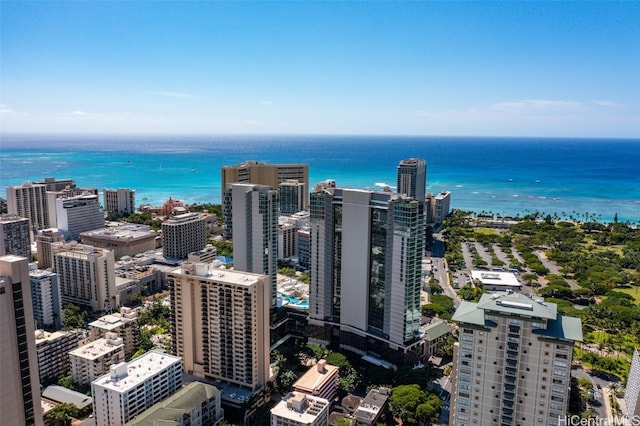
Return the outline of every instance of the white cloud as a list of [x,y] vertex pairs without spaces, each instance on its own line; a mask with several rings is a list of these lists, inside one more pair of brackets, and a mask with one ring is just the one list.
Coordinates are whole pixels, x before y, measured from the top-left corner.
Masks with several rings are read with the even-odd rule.
[[3,104],[0,104],[0,117],[16,116],[16,112],[7,106]]
[[617,103],[607,100],[592,100],[591,103],[598,106],[607,107],[617,107],[621,105]]
[[198,99],[202,97],[195,95],[188,93],[183,92],[163,91],[149,91],[150,94],[159,96],[176,98],[185,99]]
[[86,112],[78,110],[75,110],[70,113],[71,116],[77,117],[86,118],[90,117],[90,114]]
[[272,101],[268,100],[262,100],[258,102],[259,104],[264,105],[272,105],[273,103]]
[[564,111],[566,112],[573,111],[583,106],[580,102],[573,101],[557,100],[533,99],[528,100],[522,100],[502,102],[491,104],[487,109],[511,114],[551,112],[557,113]]

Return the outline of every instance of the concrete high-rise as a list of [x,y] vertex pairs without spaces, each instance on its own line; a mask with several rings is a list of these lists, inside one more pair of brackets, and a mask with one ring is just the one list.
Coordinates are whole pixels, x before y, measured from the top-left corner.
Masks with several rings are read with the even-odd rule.
[[53,270],[58,273],[62,302],[84,305],[95,311],[107,311],[117,308],[115,276],[115,263],[113,251],[72,242],[70,243],[52,243],[53,261]]
[[261,391],[270,377],[269,356],[269,327],[270,287],[268,277],[257,274],[212,268],[210,264],[185,262],[178,268],[166,274],[171,296],[173,353],[183,359],[185,371],[201,377],[217,379],[249,389],[253,392]]
[[223,203],[226,230],[232,235],[234,267],[237,270],[268,275],[271,283],[271,305],[275,307],[277,300],[278,220],[278,192],[265,185],[236,183],[229,185],[225,192]]
[[75,350],[81,337],[81,330],[58,331],[53,333],[47,332],[43,330],[36,330],[35,335],[39,372],[40,384],[45,385],[56,383],[62,377],[69,375],[71,367],[69,352]]
[[442,191],[434,197],[433,202],[433,215],[432,215],[434,223],[439,224],[443,223],[444,219],[448,216],[451,210],[450,208],[451,198],[451,192],[447,191]]
[[94,406],[95,422],[96,426],[114,426],[123,425],[158,402],[162,401],[179,391],[182,386],[182,363],[180,358],[162,352],[151,351],[127,363],[119,363],[110,367],[109,373],[94,380],[91,385]]
[[569,400],[572,355],[574,342],[582,340],[581,319],[558,315],[556,304],[518,293],[507,293],[484,294],[477,303],[462,301],[452,319],[459,324],[459,342],[454,353],[451,399],[450,424],[457,426],[486,425],[529,425],[533,424],[558,425],[565,419]]
[[0,257],[0,364],[2,368],[2,374],[0,378],[0,425],[43,425],[43,420],[40,403],[40,392],[38,374],[38,366],[29,280],[29,272],[28,259],[13,255]]
[[21,256],[31,260],[31,244],[29,219],[10,214],[0,215],[0,256],[11,255]]
[[247,183],[267,185],[272,189],[277,189],[281,183],[293,180],[300,182],[304,185],[303,194],[305,194],[303,207],[306,208],[308,204],[308,199],[307,194],[309,190],[308,164],[269,164],[250,160],[234,166],[226,166],[222,167],[221,186],[223,192],[222,197],[224,199],[224,192],[228,185],[234,183]]
[[631,418],[640,419],[640,347],[634,351],[626,386],[625,397],[624,399],[627,410],[627,415]]
[[30,219],[30,226],[33,231],[51,227],[49,212],[47,201],[47,185],[30,182],[25,182],[19,186],[10,186],[6,188],[8,213]]
[[278,185],[280,214],[287,215],[302,211],[306,207],[308,195],[307,192],[308,185],[303,182],[295,180],[288,180]]
[[135,204],[135,190],[124,188],[112,189],[104,188],[103,191],[104,207],[104,211],[110,213],[117,213],[128,216],[134,213],[136,209]]
[[51,268],[53,256],[51,246],[53,243],[64,242],[64,236],[56,229],[46,229],[37,232],[36,239],[37,261],[38,268],[43,269]]
[[52,326],[59,329],[62,325],[62,302],[58,277],[58,274],[47,270],[41,270],[34,267],[36,263],[31,263],[29,273],[33,310],[35,323],[37,328],[48,326]]
[[424,204],[404,195],[394,193],[320,186],[311,194],[310,203],[312,245],[311,250],[311,273],[309,319],[309,340],[322,344],[333,344],[396,364],[400,363],[415,364],[420,356],[420,317],[421,264],[424,244]]
[[81,232],[104,228],[105,224],[104,213],[101,211],[98,196],[90,193],[85,193],[66,198],[55,198],[57,225],[58,229],[69,239],[78,240]]
[[404,194],[419,201],[425,201],[426,185],[426,160],[419,158],[411,158],[409,159],[401,160],[397,168],[397,193]]
[[187,259],[189,253],[202,250],[206,245],[206,230],[205,219],[203,215],[195,213],[187,213],[171,217],[162,223],[163,256],[178,259]]

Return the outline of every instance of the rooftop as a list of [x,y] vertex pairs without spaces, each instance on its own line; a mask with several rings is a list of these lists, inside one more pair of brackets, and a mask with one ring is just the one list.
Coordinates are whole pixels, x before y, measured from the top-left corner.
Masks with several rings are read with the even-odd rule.
[[122,339],[118,337],[117,339],[109,339],[101,338],[80,347],[69,352],[69,355],[71,355],[89,360],[94,360],[104,356],[105,355],[118,350],[122,350],[123,346]]
[[[104,388],[124,393],[142,383],[149,378],[177,363],[182,364],[181,358],[165,353],[154,351],[149,351],[143,355],[127,363],[120,364],[111,367],[111,372],[96,379],[93,383]],[[124,368],[126,365],[126,374],[124,374]]]
[[216,282],[227,283],[238,285],[244,285],[249,286],[254,284],[264,277],[264,275],[247,272],[243,272],[231,270],[215,268],[210,264],[195,262],[184,262],[181,266],[170,271],[171,273],[176,274],[191,275],[211,280]]
[[521,284],[514,273],[509,272],[489,271],[473,270],[469,272],[471,273],[472,280],[478,280],[484,284],[482,285],[513,287],[521,287]]
[[271,411],[272,414],[282,418],[293,420],[302,424],[311,424],[325,408],[329,405],[329,401],[325,399],[296,392],[291,392],[285,396]]
[[61,403],[73,403],[78,409],[82,409],[92,404],[93,402],[91,397],[81,393],[66,388],[58,385],[51,385],[45,389],[42,395],[44,398]]
[[319,363],[312,367],[292,385],[294,388],[303,390],[312,393],[314,390],[322,388],[325,384],[334,377],[337,376],[339,367],[324,363],[324,368],[320,368],[322,360]]
[[384,407],[391,393],[390,389],[386,388],[381,388],[379,389],[372,389],[362,401],[354,413],[354,417],[357,419],[361,419],[371,421],[376,418]]
[[425,340],[430,341],[434,340],[451,332],[455,328],[446,321],[442,320],[438,320],[424,326],[421,331],[425,334]]
[[152,231],[148,225],[134,224],[128,224],[114,227],[107,227],[95,230],[88,231],[80,233],[81,237],[96,237],[113,240],[124,241],[132,241],[137,239],[154,237],[158,234],[154,231]]

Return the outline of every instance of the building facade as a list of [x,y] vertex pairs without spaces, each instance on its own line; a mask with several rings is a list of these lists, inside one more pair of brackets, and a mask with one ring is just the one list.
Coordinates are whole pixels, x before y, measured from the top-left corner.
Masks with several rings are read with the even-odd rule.
[[[224,166],[221,170],[221,185],[223,192],[228,185],[234,183],[246,183],[267,185],[272,189],[278,189],[280,184],[289,181],[296,181],[302,183],[304,187],[301,193],[305,194],[303,208],[307,207],[308,203],[306,194],[309,190],[308,165],[304,164],[269,164],[250,160],[234,166]],[[224,199],[224,192],[221,197]]]
[[28,260],[23,257],[8,255],[0,258],[0,363],[2,370],[0,392],[0,425],[43,425],[40,400],[40,390],[38,376],[38,367],[29,277]]
[[[37,328],[48,326],[59,328],[62,326],[62,302],[58,277],[58,274],[50,271],[30,268],[29,275],[34,316],[34,320]],[[37,264],[33,263],[29,265],[34,266]]]
[[71,370],[71,365],[69,353],[77,348],[81,337],[80,330],[58,331],[52,333],[41,330],[36,330],[35,335],[36,347],[39,371],[39,376],[40,384],[47,385],[45,384],[57,383],[60,378],[68,376]]
[[104,211],[110,213],[118,213],[125,216],[132,215],[135,211],[135,190],[124,188],[112,189],[104,188],[103,191],[104,207]]
[[233,246],[233,260],[235,269],[269,276],[271,283],[271,305],[275,307],[277,300],[277,271],[278,249],[278,193],[265,185],[236,183],[228,185],[223,201],[223,207],[225,215],[225,230],[232,236]]
[[44,269],[51,268],[53,265],[52,261],[53,257],[51,246],[53,243],[64,242],[64,236],[56,229],[39,230],[36,236],[37,264],[39,269]]
[[51,227],[47,198],[47,185],[30,182],[25,182],[18,186],[10,186],[6,189],[8,213],[29,219],[30,223],[30,229],[34,231]]
[[401,160],[397,168],[397,193],[404,194],[419,201],[424,201],[426,192],[426,160],[419,158],[411,158],[409,159]]
[[328,364],[323,358],[316,365],[312,367],[293,384],[293,388],[297,392],[322,398],[329,401],[333,401],[336,396],[339,383],[339,367]]
[[278,225],[278,260],[287,260],[297,256],[298,252],[297,245],[297,236],[298,238],[297,227],[292,223],[280,221]]
[[322,187],[320,191],[312,192],[310,201],[311,223],[311,272],[309,322],[309,340],[317,343],[343,347],[356,352],[393,363],[417,363],[420,356],[420,306],[421,266],[424,243],[424,204],[406,196],[387,192]]
[[255,392],[261,390],[266,384],[270,376],[269,357],[269,327],[270,285],[265,275],[211,268],[209,264],[195,263],[183,263],[180,267],[167,274],[171,297],[173,353],[183,359],[185,371],[200,377],[207,377],[238,385]]
[[433,202],[433,208],[434,210],[432,215],[434,223],[439,224],[443,223],[444,219],[448,216],[451,210],[450,206],[451,200],[451,192],[447,191],[442,191],[434,197]]
[[329,423],[329,415],[330,403],[325,399],[297,392],[294,391],[284,396],[280,402],[271,410],[271,426],[327,426]]
[[640,418],[640,347],[634,351],[634,352],[628,377],[625,394],[625,403],[627,410],[627,415],[631,418],[635,416],[635,420]]
[[307,192],[308,184],[297,180],[288,180],[278,184],[280,214],[287,215],[302,211],[307,205],[307,200],[308,196]]
[[557,315],[557,304],[519,294],[510,292],[504,293],[484,294],[478,303],[463,301],[452,318],[459,324],[459,345],[454,354],[451,399],[450,424],[457,426],[485,425],[522,426],[534,424],[559,425],[566,419],[570,386],[572,357],[574,342],[582,340],[581,319]]
[[28,219],[14,215],[7,214],[0,216],[0,256],[11,255],[20,256],[31,260],[31,232]]
[[89,324],[89,339],[92,341],[107,337],[107,333],[113,333],[122,338],[124,349],[124,353],[125,357],[130,357],[137,351],[139,343],[139,328],[136,311],[127,307],[121,307],[120,312],[112,314],[105,315],[94,321]]
[[60,288],[63,303],[71,303],[83,305],[89,307],[94,311],[106,311],[117,308],[115,298],[116,290],[114,266],[115,262],[113,251],[75,243],[58,243],[52,244],[53,260],[53,267],[59,278]]
[[123,341],[116,333],[108,333],[105,338],[101,338],[81,346],[69,352],[69,356],[71,365],[71,375],[74,382],[81,385],[88,384],[108,372],[111,365],[121,363],[125,359]]
[[162,223],[163,256],[178,259],[187,259],[189,253],[202,250],[206,245],[206,228],[204,216],[196,213],[187,213],[171,217]]
[[176,393],[182,386],[182,363],[180,358],[160,352],[151,351],[127,363],[122,362],[111,366],[108,373],[94,380],[91,384],[92,395],[94,403],[95,426],[114,426],[123,425],[158,402],[162,401]]
[[57,226],[60,231],[69,239],[78,240],[82,232],[103,228],[105,225],[105,220],[104,215],[100,208],[99,200],[97,195],[86,192],[82,194],[64,198],[65,197],[55,198]]

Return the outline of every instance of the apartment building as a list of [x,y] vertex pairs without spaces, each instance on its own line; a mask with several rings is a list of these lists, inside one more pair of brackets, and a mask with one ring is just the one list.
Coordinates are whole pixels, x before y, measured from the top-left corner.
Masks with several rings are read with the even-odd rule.
[[15,215],[5,214],[0,216],[0,256],[11,255],[21,256],[31,260],[31,244],[29,220],[25,218]]
[[301,181],[295,180],[287,180],[278,184],[279,200],[279,208],[280,214],[287,215],[302,211],[307,205],[307,201],[308,195],[307,191],[308,185]]
[[425,201],[426,185],[426,160],[419,158],[411,158],[409,159],[401,160],[397,168],[397,193],[404,194],[419,201]]
[[114,251],[71,242],[69,243],[52,243],[53,261],[53,269],[58,275],[63,303],[72,303],[86,306],[95,311],[107,311],[113,308],[117,308],[114,260]]
[[206,246],[206,228],[205,219],[203,215],[195,213],[187,213],[171,217],[162,223],[163,256],[178,259],[187,259],[189,253],[201,250]]
[[46,229],[37,232],[36,237],[37,263],[39,269],[44,269],[51,268],[53,265],[52,261],[53,257],[51,246],[53,243],[64,242],[64,235],[56,229]]
[[107,373],[111,365],[121,363],[125,359],[123,340],[116,333],[107,333],[105,337],[88,343],[77,348],[69,352],[71,367],[71,375],[75,383],[80,384],[88,384],[99,377]]
[[136,311],[127,307],[121,307],[119,312],[112,314],[105,315],[94,321],[89,324],[89,339],[93,341],[106,337],[107,333],[113,333],[119,336],[122,340],[124,348],[124,353],[125,357],[129,357],[137,351],[139,343],[139,328]]
[[55,226],[65,235],[67,239],[78,240],[82,232],[104,228],[105,224],[104,214],[101,209],[97,195],[86,192],[68,197],[59,197],[55,199],[56,217],[57,221]]
[[339,346],[386,362],[416,365],[422,355],[420,326],[421,310],[420,305],[421,271],[425,225],[424,204],[404,195],[390,192],[335,188],[323,184],[313,192],[310,199],[311,229],[311,273],[309,319],[309,340],[318,344]]
[[37,328],[48,326],[59,328],[62,326],[62,301],[59,284],[58,274],[47,270],[35,269],[36,264],[31,262],[30,267],[29,275],[34,317],[35,323]]
[[546,302],[541,298],[510,292],[483,295],[477,303],[462,301],[452,319],[459,323],[459,344],[454,356],[454,373],[451,378],[452,382],[450,424],[455,426],[488,425],[511,426],[525,426],[533,424],[558,425],[565,419],[569,398],[572,354],[574,342],[582,340],[581,319],[558,315],[556,303]]
[[145,354],[127,363],[122,362],[111,366],[106,374],[96,379],[91,383],[92,395],[94,403],[95,426],[116,426],[123,425],[157,403],[175,394],[182,386],[182,360],[178,357],[155,351],[150,351]]
[[270,287],[266,276],[252,273],[212,268],[210,264],[185,262],[178,268],[167,274],[171,297],[172,323],[172,352],[183,359],[185,371],[200,377],[207,377],[240,386],[255,392],[263,389],[270,377],[269,356],[269,327]]
[[39,371],[39,376],[40,384],[46,385],[47,384],[56,383],[61,377],[65,377],[69,375],[71,371],[71,365],[69,353],[77,348],[81,337],[81,332],[76,330],[49,332],[42,330],[36,330],[35,335],[36,347]]
[[330,403],[325,399],[294,391],[284,396],[280,402],[275,407],[271,409],[271,426],[327,426],[329,423],[329,415]]
[[300,393],[323,398],[329,401],[333,401],[337,394],[339,375],[339,367],[327,364],[325,360],[319,360],[317,364],[312,367],[293,384],[294,390]]
[[135,202],[135,190],[124,188],[111,189],[105,188],[103,189],[104,211],[108,213],[118,213],[127,216],[132,214],[136,211]]
[[43,425],[40,403],[40,391],[38,377],[38,368],[29,278],[28,259],[14,255],[0,256],[0,363],[2,370],[0,392],[0,425]]

